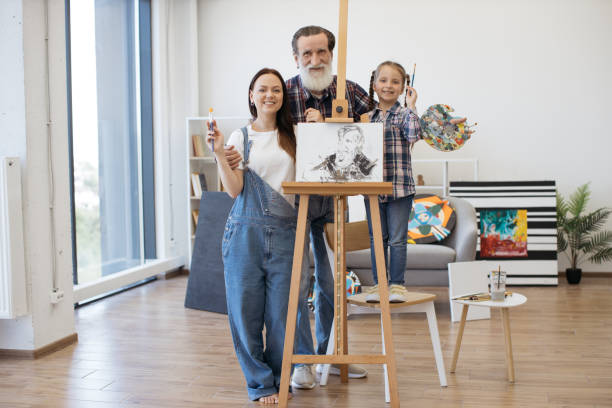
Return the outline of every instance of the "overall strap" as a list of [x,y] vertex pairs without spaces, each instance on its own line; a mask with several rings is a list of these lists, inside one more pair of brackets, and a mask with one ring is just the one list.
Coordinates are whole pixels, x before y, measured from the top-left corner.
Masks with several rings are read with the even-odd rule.
[[243,147],[244,153],[243,164],[246,168],[249,162],[249,157],[250,149],[252,145],[252,141],[248,141],[248,131],[246,126],[241,128],[241,129],[243,136]]

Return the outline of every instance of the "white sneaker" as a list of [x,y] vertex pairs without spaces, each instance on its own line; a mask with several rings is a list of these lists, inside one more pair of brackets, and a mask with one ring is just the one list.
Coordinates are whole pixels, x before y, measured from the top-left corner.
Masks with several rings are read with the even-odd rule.
[[397,284],[392,284],[391,286],[390,284],[389,298],[389,302],[392,303],[402,303],[407,301],[407,299],[408,293],[405,287],[405,286]]
[[316,383],[315,378],[312,372],[312,365],[303,365],[295,367],[292,377],[291,382],[292,387],[300,389],[311,389],[315,387]]
[[380,298],[378,285],[375,285],[370,288],[367,292],[366,297],[366,302],[369,303],[378,303],[380,302]]
[[[366,377],[368,373],[366,369],[356,365],[348,364],[349,370],[348,374],[349,378],[362,378]],[[331,375],[340,375],[340,365],[333,364],[330,366],[329,373]],[[323,364],[318,364],[316,368],[317,373],[320,374],[323,372]]]

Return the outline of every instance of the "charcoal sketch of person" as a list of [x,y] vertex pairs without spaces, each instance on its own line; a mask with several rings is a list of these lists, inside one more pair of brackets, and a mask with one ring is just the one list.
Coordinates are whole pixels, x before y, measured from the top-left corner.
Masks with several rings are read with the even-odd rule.
[[336,152],[323,158],[322,162],[312,168],[313,171],[318,170],[320,178],[322,182],[337,182],[367,180],[371,177],[372,170],[377,166],[377,160],[370,160],[363,152],[365,142],[365,138],[362,130],[359,126],[353,125],[347,125],[339,128],[337,135],[338,138]]

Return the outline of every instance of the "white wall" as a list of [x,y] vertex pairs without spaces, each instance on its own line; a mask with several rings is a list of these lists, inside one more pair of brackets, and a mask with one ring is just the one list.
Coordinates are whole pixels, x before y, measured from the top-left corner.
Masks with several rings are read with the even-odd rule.
[[[0,132],[0,155],[20,156],[22,166],[24,230],[29,307],[31,315],[16,320],[0,320],[0,349],[34,350],[75,333],[72,299],[72,274],[70,228],[68,162],[64,14],[64,0],[49,0],[49,99],[47,95],[45,36],[45,1],[4,0],[0,4],[0,35],[2,47],[0,53]],[[52,230],[49,206],[47,131],[47,102],[50,98],[52,152],[55,202],[54,211],[54,230]],[[57,305],[52,305],[49,297],[53,286],[52,277],[53,252],[51,246],[51,234],[55,235],[57,278],[57,285],[65,294],[65,299]]]
[[[601,0],[486,1],[482,0],[388,1],[349,0],[347,77],[368,88],[370,71],[386,58],[398,61],[408,68],[417,63],[415,86],[419,94],[418,107],[421,112],[434,103],[449,103],[458,113],[478,122],[477,133],[463,149],[450,153],[437,152],[424,143],[417,145],[413,158],[478,158],[480,166],[480,180],[510,180],[555,179],[560,192],[567,195],[580,184],[591,181],[592,209],[612,205],[612,162],[609,158],[612,147],[612,132],[609,125],[609,97],[612,91],[612,2]],[[199,39],[199,75],[200,107],[214,106],[219,115],[247,115],[247,87],[252,75],[263,66],[276,67],[286,78],[297,74],[290,47],[291,36],[299,27],[311,24],[321,25],[337,33],[339,2],[326,0],[296,1],[292,0],[250,1],[200,0],[198,5]],[[612,271],[612,262],[601,265],[584,265],[584,271]],[[416,169],[432,183],[439,173]],[[459,169],[455,178],[471,179],[469,170]],[[560,257],[560,270],[567,264]]]

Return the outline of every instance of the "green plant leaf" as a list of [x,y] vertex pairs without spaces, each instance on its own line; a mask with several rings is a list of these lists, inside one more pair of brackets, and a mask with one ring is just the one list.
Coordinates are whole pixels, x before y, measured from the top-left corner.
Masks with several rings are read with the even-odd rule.
[[594,263],[599,264],[603,262],[612,261],[612,247],[607,247],[597,252],[587,259],[591,262]]
[[577,234],[589,234],[600,230],[605,224],[607,219],[611,212],[609,209],[602,208],[593,212],[582,217],[576,218],[575,226],[575,230]]
[[612,231],[601,231],[590,236],[588,241],[585,245],[583,249],[585,253],[589,254],[593,252],[601,250],[611,246],[612,242]]
[[557,247],[557,252],[562,252],[566,250],[568,246],[568,243],[565,237],[565,234],[560,231],[559,230],[557,237],[557,243],[558,249]]
[[568,211],[575,217],[580,217],[580,215],[585,208],[590,198],[590,194],[589,183],[587,183],[577,188],[577,189],[570,197],[568,205]]
[[568,209],[565,200],[561,194],[557,193],[556,197],[557,207],[557,221],[558,227],[562,227],[564,223],[567,213]]

